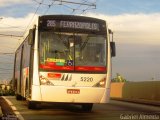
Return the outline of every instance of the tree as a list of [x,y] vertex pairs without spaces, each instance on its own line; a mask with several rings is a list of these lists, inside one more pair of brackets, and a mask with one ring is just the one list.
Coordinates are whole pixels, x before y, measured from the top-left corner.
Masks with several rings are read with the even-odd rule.
[[123,76],[118,73],[117,73],[115,78],[112,79],[112,82],[127,82],[127,81]]

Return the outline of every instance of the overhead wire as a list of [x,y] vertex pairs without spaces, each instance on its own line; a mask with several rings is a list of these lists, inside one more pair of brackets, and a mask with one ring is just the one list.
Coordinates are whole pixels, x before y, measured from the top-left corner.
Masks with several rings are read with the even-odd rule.
[[[81,2],[76,2],[61,0],[55,0],[53,1],[57,1],[61,2],[61,6],[62,4],[63,6],[68,8],[71,9],[72,9],[71,15],[72,14],[76,11],[83,11],[83,12],[87,10],[88,10],[88,8],[93,7],[96,7],[96,4],[95,3],[91,3],[87,1],[89,0],[84,0]],[[80,5],[76,8],[73,8],[69,6],[64,4],[64,3],[69,4],[73,4]],[[82,6],[88,6],[88,7],[87,9],[83,10],[85,9],[81,10],[80,7]]]
[[10,73],[6,72],[8,73],[0,73],[1,74],[12,74],[14,73]]
[[[96,6],[97,1],[95,0],[96,1],[92,3],[95,5],[95,6],[89,7],[89,6],[81,11],[83,12],[79,14],[82,14],[86,12],[86,11],[96,9]],[[88,4],[90,2],[87,0]]]
[[14,70],[12,69],[1,68],[0,66],[1,71],[2,69],[5,70]]
[[[11,28],[15,28],[19,29],[24,30],[23,34],[24,36],[24,34],[27,30],[34,18],[40,8],[41,5],[45,5],[49,7],[47,9],[44,13],[44,15],[47,14],[47,13],[52,6],[55,5],[62,5],[67,8],[72,10],[72,13],[74,13],[74,12],[79,10],[79,11],[82,9],[78,9],[82,6],[88,6],[88,8],[82,10],[82,12],[86,12],[84,11],[89,10],[90,7],[95,7],[96,9],[96,4],[94,3],[89,3],[88,0],[84,0],[80,3],[81,2],[75,2],[64,0],[51,0],[53,1],[49,4],[44,3],[44,0],[40,0],[42,1],[40,2],[36,0],[31,0],[37,3],[38,5],[38,6],[35,11],[27,26],[26,25],[25,29],[21,29],[20,27],[16,26],[7,25],[11,27]],[[0,34],[0,38],[1,36],[6,37],[21,37],[23,36],[14,35],[4,34]],[[9,52],[11,53],[4,52],[0,52],[0,55],[12,55],[15,53]],[[79,5],[78,7],[74,8],[67,5],[68,4],[72,4]],[[10,69],[0,68],[0,70],[12,70],[14,69]],[[0,73],[1,74],[11,74],[9,73]],[[12,63],[6,63],[9,64],[14,64]],[[57,1],[59,4],[56,4]],[[2,62],[0,62],[0,63],[4,63]]]
[[4,48],[11,49],[15,49],[15,48],[8,46],[7,46],[3,44],[4,45],[0,46],[0,48]]
[[9,72],[14,70],[12,69],[0,69],[0,72],[8,72],[9,70]]
[[82,13],[79,14],[82,14],[84,13],[88,10],[96,9],[97,8],[92,8],[88,7],[88,8],[82,10]]
[[[43,5],[44,0],[42,0],[39,4],[35,11],[33,15],[26,28],[24,32],[24,35],[30,25],[35,16],[39,9],[41,5],[42,3]],[[37,0],[32,0],[35,1]]]
[[[80,10],[81,11],[80,7],[83,5],[81,4],[74,10]],[[89,1],[87,0],[83,0],[82,4],[83,3],[87,3]],[[72,11],[72,13],[70,14],[72,14],[76,11]]]
[[[22,30],[25,30],[21,28],[23,27],[18,26],[14,26],[4,23],[0,22],[0,24],[9,26],[9,28],[13,28],[14,30],[14,28]],[[4,26],[4,28],[5,28],[5,27]],[[7,27],[6,26],[6,28],[7,28]]]
[[82,5],[91,6],[97,6],[93,3],[85,3],[79,2],[75,2],[64,0],[54,0],[52,1],[57,1],[61,3],[61,4],[65,3],[72,4]]
[[45,5],[44,0],[40,2],[36,0],[31,0],[39,4],[48,6],[48,4],[46,4]]
[[[37,8],[35,12],[27,26],[24,31],[24,33],[25,33],[31,23],[37,12],[41,5],[41,3],[40,3]],[[8,37],[21,37],[23,36],[14,35],[10,35],[12,34],[8,35],[10,34],[0,34],[0,36],[1,36],[5,37],[3,36]],[[0,68],[0,74],[12,74],[9,72],[1,72],[3,69],[3,71],[6,70],[4,71],[9,70],[14,70],[12,69]],[[9,53],[5,52],[0,52],[0,55],[12,55],[15,53],[11,53],[7,52]],[[21,28],[13,26],[7,25],[14,28],[19,28],[19,29]],[[12,63],[7,63],[8,64],[14,64]],[[45,0],[42,0],[42,4],[43,2]],[[0,63],[4,63],[2,62],[0,62]],[[6,64],[6,63],[5,63],[5,64]]]
[[[14,64],[11,62],[0,62],[0,64]],[[1,68],[0,67],[0,69],[1,69]]]
[[20,36],[11,34],[4,34],[0,33],[0,36],[4,36],[15,37],[22,37],[24,36]]
[[9,53],[5,52],[7,53],[3,52],[0,52],[0,56],[1,54],[4,55],[13,55],[15,53],[11,53],[7,52]]
[[[11,61],[6,61],[4,62],[0,62],[1,66],[3,64],[11,66],[10,65],[15,63],[11,63]],[[0,69],[4,69],[2,68],[0,68]],[[5,60],[4,58],[3,60]],[[14,61],[13,59],[12,61]],[[1,59],[1,61],[2,61],[2,60]],[[6,68],[5,67],[5,69],[6,69]]]
[[[39,4],[44,5],[49,7],[47,9],[44,13],[44,15],[47,13],[50,8],[54,5],[61,5],[67,8],[72,10],[71,14],[72,14],[76,11],[82,11],[83,14],[84,11],[91,10],[88,8],[82,10],[77,8],[80,8],[82,6],[95,7],[91,9],[96,9],[96,2],[91,3],[93,2],[89,2],[89,0],[84,0],[81,2],[76,2],[64,0],[49,0],[53,2],[51,4],[47,4],[42,2],[40,2],[36,0],[31,0]],[[66,4],[71,4],[80,5],[76,8],[74,8]]]
[[46,15],[49,9],[54,5],[55,1],[52,2],[52,3],[48,5],[48,9],[44,12],[44,15]]
[[[24,34],[31,23],[37,12],[41,5],[40,3],[36,10],[32,18],[29,23],[24,32]],[[6,71],[9,71],[14,70],[12,69],[0,68],[0,71],[2,71],[2,70],[7,72],[2,72],[4,73],[0,72],[0,74],[13,74],[11,73]],[[3,37],[21,37],[23,36],[13,35],[9,34],[11,35],[8,34],[2,34],[1,32],[0,37],[2,36]],[[12,55],[15,53],[4,52],[0,52],[0,55]],[[21,28],[9,25],[8,26],[15,28],[21,29]],[[4,62],[0,62],[0,63],[5,64]],[[6,63],[6,64],[10,64],[9,63]],[[41,1],[43,2],[44,0]],[[14,63],[10,63],[11,64],[12,64]],[[1,22],[1,24],[2,24],[2,23]],[[7,25],[7,24],[6,23],[6,25]]]

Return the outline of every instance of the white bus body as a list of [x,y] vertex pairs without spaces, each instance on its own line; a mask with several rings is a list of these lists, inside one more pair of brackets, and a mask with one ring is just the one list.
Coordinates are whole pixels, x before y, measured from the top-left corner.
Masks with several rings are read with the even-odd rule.
[[17,50],[15,54],[14,77],[14,84],[16,96],[17,99],[26,98],[27,101],[29,101],[29,108],[35,107],[35,102],[58,102],[67,103],[82,104],[84,110],[91,110],[93,103],[108,103],[110,95],[111,59],[111,47],[109,35],[109,31],[106,25],[105,21],[98,19],[86,17],[78,16],[56,15],[52,15],[48,16],[41,16],[37,18],[30,28],[24,37],[24,41]]

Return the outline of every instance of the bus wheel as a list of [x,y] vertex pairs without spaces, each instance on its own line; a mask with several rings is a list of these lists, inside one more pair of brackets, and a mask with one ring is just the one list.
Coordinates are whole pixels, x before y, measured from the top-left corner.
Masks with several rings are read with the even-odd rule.
[[16,100],[22,100],[22,96],[18,94],[16,94]]
[[84,111],[91,112],[93,105],[92,103],[85,103],[87,104],[82,104],[82,110]]
[[37,103],[33,101],[28,101],[28,109],[37,109]]

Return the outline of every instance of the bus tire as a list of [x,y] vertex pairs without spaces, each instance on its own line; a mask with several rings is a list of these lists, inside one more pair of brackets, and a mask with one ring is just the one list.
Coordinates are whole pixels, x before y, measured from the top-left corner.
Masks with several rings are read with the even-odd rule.
[[37,109],[37,103],[33,101],[28,101],[28,109]]
[[82,104],[82,110],[87,112],[91,112],[93,105],[93,103],[84,103],[86,104]]
[[22,96],[18,94],[16,94],[16,100],[22,100]]

